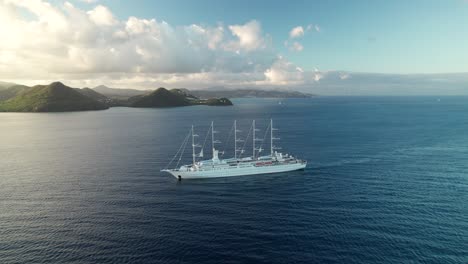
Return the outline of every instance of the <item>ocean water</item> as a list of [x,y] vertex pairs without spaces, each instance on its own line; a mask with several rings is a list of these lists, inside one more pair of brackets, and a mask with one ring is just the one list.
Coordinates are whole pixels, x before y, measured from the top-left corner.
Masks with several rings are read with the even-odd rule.
[[[113,108],[106,111],[40,114],[0,113],[0,263],[440,263],[468,263],[468,97],[318,97],[309,99],[284,99],[280,105],[277,99],[238,99],[233,107],[210,107],[204,106],[164,109]],[[219,132],[219,139],[224,142],[235,118],[246,133],[253,118],[263,132],[270,118],[274,119],[284,151],[309,161],[307,170],[288,173],[177,182],[169,175],[160,172],[174,155],[193,123],[202,141],[212,119]],[[191,162],[188,151],[181,162]],[[233,148],[227,144],[226,155]]]

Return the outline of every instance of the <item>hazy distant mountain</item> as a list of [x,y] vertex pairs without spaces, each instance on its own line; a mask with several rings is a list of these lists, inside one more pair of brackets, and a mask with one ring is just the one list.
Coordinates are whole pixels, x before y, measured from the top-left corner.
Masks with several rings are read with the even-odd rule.
[[326,95],[336,95],[341,96],[345,95],[358,96],[402,96],[453,95],[468,95],[468,72],[462,73],[442,73],[420,74],[401,74],[379,73],[351,72],[329,71],[319,81],[310,86],[301,87],[305,90],[313,90],[315,94]]
[[93,99],[100,102],[107,103],[111,100],[110,99],[102,94],[95,91],[95,90],[86,87],[81,89],[77,88],[73,88],[77,91],[83,95],[84,95]]
[[64,85],[59,82],[55,82],[48,85],[38,85],[24,90],[20,92],[13,97],[5,101],[0,102],[0,111],[17,112],[53,112],[74,111],[97,110],[107,109],[108,107],[103,103],[97,101],[78,92],[74,89]]
[[158,88],[158,89],[148,94],[135,96],[129,99],[129,106],[134,107],[175,107],[180,106],[201,105],[224,106],[232,105],[232,103],[229,99],[225,98],[215,98],[207,100],[201,100],[194,96],[180,89],[168,90],[164,88]]
[[[200,90],[189,90],[184,88],[176,89],[171,89],[189,94],[202,99],[227,97],[225,98],[242,98],[246,97],[267,98],[307,98],[315,95],[295,91],[277,90],[247,89],[228,89],[219,87]],[[92,89],[110,98],[119,99],[126,99],[131,97],[150,93],[151,90],[120,89],[117,88],[112,88],[102,85]]]
[[127,99],[134,96],[146,94],[152,91],[150,90],[146,90],[126,89],[114,88],[110,88],[104,85],[99,85],[101,86],[94,87],[93,90],[109,98],[122,100],[123,99]]
[[256,97],[254,98],[309,98],[315,95],[295,91],[277,90],[248,89],[225,89],[213,88],[215,89],[197,90],[190,91],[191,94],[200,98],[216,98],[220,97],[235,98]]
[[6,89],[16,85],[18,84],[8,82],[4,82],[0,81],[0,90]]

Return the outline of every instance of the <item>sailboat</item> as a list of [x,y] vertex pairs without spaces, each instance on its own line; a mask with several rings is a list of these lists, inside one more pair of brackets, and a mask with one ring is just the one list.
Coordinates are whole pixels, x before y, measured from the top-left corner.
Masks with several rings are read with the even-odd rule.
[[[280,148],[275,146],[274,141],[279,140],[279,138],[274,137],[274,133],[277,129],[273,127],[273,121],[272,118],[265,134],[265,137],[269,131],[270,141],[270,153],[266,155],[260,155],[264,151],[263,146],[265,138],[261,139],[257,137],[259,129],[256,128],[255,120],[253,120],[247,136],[252,135],[252,156],[243,157],[245,150],[246,142],[237,135],[243,131],[237,130],[237,121],[234,121],[232,130],[234,133],[234,157],[223,159],[219,157],[220,152],[216,146],[220,141],[214,137],[218,133],[214,128],[214,124],[212,121],[203,146],[196,143],[197,134],[195,133],[193,124],[179,149],[169,164],[168,167],[178,158],[178,162],[173,169],[167,168],[161,171],[169,173],[179,180],[186,179],[197,179],[238,176],[286,172],[300,170],[304,169],[307,165],[307,161],[296,158],[291,155],[278,152]],[[192,163],[178,167],[186,146],[191,139],[192,150]],[[211,134],[212,159],[202,160],[204,153],[204,148],[209,134]],[[239,148],[240,143],[244,146]]]

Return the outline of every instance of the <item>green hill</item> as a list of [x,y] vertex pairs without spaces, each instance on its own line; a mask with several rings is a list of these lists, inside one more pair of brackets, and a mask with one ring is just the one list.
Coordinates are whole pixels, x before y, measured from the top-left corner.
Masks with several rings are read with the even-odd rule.
[[190,105],[189,99],[184,95],[176,92],[172,92],[164,88],[158,88],[158,89],[146,95],[142,95],[133,97],[129,99],[129,106],[134,107],[169,107],[186,106]]
[[53,112],[76,111],[97,110],[101,110],[109,108],[105,104],[97,101],[59,82],[55,82],[48,85],[38,85],[20,92],[13,97],[5,101],[0,102],[0,111],[13,112]]
[[188,93],[188,90],[176,89],[168,90],[164,88],[160,88],[150,93],[145,95],[141,95],[130,98],[128,105],[132,107],[176,107],[181,106],[200,105],[221,106],[225,106],[232,105],[232,103],[229,99],[225,98],[213,98],[205,100],[202,100]]

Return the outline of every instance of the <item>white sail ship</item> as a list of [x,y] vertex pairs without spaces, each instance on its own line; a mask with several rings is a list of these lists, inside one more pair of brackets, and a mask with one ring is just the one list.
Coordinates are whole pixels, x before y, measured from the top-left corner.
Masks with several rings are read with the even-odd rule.
[[[239,138],[238,135],[241,131],[237,129],[237,123],[235,120],[230,134],[234,131],[234,157],[222,160],[219,156],[220,152],[215,146],[221,142],[215,139],[216,130],[215,132],[213,121],[202,145],[196,144],[196,138],[199,136],[195,134],[193,124],[190,131],[176,154],[169,164],[168,168],[178,157],[178,161],[174,169],[165,169],[161,171],[170,173],[179,180],[184,179],[194,179],[224,177],[275,173],[292,171],[304,169],[308,163],[304,160],[298,159],[288,154],[284,154],[276,151],[281,148],[274,146],[274,141],[280,139],[274,137],[274,131],[278,129],[273,127],[273,120],[271,120],[263,139],[257,138],[256,135],[259,130],[255,126],[255,120],[253,120],[252,125],[247,136],[252,135],[252,155],[247,157],[242,157],[245,151],[245,141]],[[181,160],[186,146],[191,137],[192,147],[192,163],[187,165],[178,166]],[[204,148],[209,134],[211,134],[212,159],[202,160],[204,153]],[[264,150],[262,147],[268,131],[270,138],[270,153],[267,155],[260,155]],[[242,148],[238,148],[240,143],[244,142]],[[201,148],[199,152],[197,148]]]

